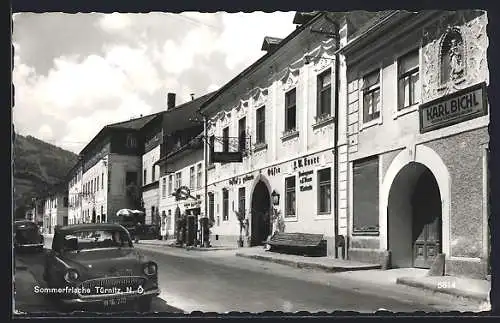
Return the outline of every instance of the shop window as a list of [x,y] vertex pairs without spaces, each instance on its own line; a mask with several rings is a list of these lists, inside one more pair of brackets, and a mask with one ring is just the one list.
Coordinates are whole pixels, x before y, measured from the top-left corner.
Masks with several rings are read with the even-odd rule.
[[256,143],[259,144],[263,144],[266,142],[265,133],[265,106],[263,106],[256,111]]
[[229,218],[229,192],[227,189],[223,189],[222,192],[223,201],[222,208],[223,217],[222,219],[223,221],[227,221]]
[[287,177],[285,180],[285,217],[295,217],[296,215],[296,180],[295,176],[291,176],[293,177]]
[[363,122],[366,123],[379,118],[380,114],[380,74],[379,70],[377,70],[365,76],[363,80],[363,86],[362,90],[363,94]]
[[419,65],[419,51],[415,50],[405,55],[398,60],[398,109],[400,110],[414,105],[419,103],[420,97]]
[[378,155],[354,162],[353,167],[353,225],[354,233],[374,233],[378,234],[379,230],[379,164]]
[[318,212],[320,214],[330,214],[331,210],[331,168],[327,168],[318,171]]
[[317,119],[320,119],[321,117],[330,116],[331,114],[331,69],[329,69],[317,76]]
[[285,96],[285,131],[289,132],[297,130],[296,129],[296,89],[294,88],[286,93]]

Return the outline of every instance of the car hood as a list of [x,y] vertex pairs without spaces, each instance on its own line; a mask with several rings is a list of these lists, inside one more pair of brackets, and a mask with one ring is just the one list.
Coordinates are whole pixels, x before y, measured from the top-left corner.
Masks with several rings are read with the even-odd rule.
[[133,275],[142,275],[143,271],[143,264],[148,260],[136,250],[132,248],[109,248],[105,249],[84,250],[79,252],[69,253],[65,255],[62,259],[66,264],[80,272],[86,279],[94,277]]

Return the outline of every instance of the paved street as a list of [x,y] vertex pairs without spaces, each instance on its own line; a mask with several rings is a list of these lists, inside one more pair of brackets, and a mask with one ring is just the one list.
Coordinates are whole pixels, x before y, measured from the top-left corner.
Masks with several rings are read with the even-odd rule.
[[[137,244],[144,254],[158,263],[160,274],[159,278],[161,293],[154,301],[152,311],[159,312],[184,312],[200,311],[225,313],[233,311],[252,312],[275,311],[293,312],[304,311],[315,312],[322,311],[331,312],[337,310],[367,312],[372,312],[383,309],[395,312],[406,312],[423,311],[427,312],[446,311],[474,311],[477,307],[464,301],[460,301],[453,297],[438,295],[404,286],[399,286],[395,289],[385,289],[376,285],[366,286],[361,282],[354,284],[335,274],[315,270],[294,268],[278,264],[237,257],[232,250],[200,252],[162,246],[148,246]],[[43,288],[42,271],[42,254],[25,254],[20,256]],[[37,306],[28,307],[27,311],[58,311],[56,305],[39,296]],[[51,244],[50,239],[46,239],[46,248]],[[21,307],[25,302],[18,300]]]
[[197,310],[219,312],[242,311],[256,312],[271,311],[283,311],[287,312],[308,311],[313,312],[324,311],[331,312],[337,310],[367,312],[373,312],[381,308],[396,312],[405,312],[424,311],[429,312],[457,310],[462,311],[476,310],[476,305],[462,303],[454,298],[450,298],[399,285],[396,290],[389,291],[360,284],[347,283],[333,274],[304,269],[291,268],[286,266],[238,257],[229,252],[198,252],[172,248],[137,245],[146,254],[158,263],[160,270],[160,278],[163,298],[169,303],[188,312]]

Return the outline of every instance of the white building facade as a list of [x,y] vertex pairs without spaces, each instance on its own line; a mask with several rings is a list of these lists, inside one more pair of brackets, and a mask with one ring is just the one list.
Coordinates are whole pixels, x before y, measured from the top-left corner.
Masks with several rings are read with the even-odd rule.
[[66,193],[57,193],[49,195],[45,200],[44,205],[44,221],[43,225],[45,233],[54,234],[54,229],[57,225],[62,226],[68,225],[68,197]]
[[486,89],[489,82],[487,60],[488,37],[486,33],[487,19],[486,12],[469,10],[459,11],[435,11],[412,13],[393,10],[367,32],[351,39],[342,51],[346,58],[348,85],[348,126],[349,194],[349,259],[369,262],[390,261],[391,267],[408,267],[431,268],[439,254],[444,255],[445,263],[443,270],[448,274],[484,278],[488,270],[489,259],[488,204],[488,129],[489,119]]
[[[176,228],[175,225],[175,216],[176,208],[179,208],[180,214],[193,215],[197,217],[197,223],[199,229],[199,221],[204,211],[204,167],[203,150],[200,146],[198,149],[188,149],[173,153],[167,156],[166,162],[162,163],[162,167],[165,171],[164,175],[160,177],[160,203],[159,205],[160,215],[165,222],[167,231],[169,237],[174,237]],[[185,200],[177,200],[173,193],[182,186],[187,186],[190,190],[192,197]]]
[[[347,213],[336,214],[335,182],[339,172],[343,170],[343,182],[337,183],[345,196],[345,169],[336,170],[335,162],[336,152],[335,146],[336,136],[345,136],[345,133],[336,135],[336,116],[345,113],[345,106],[338,105],[337,86],[344,86],[338,83],[338,67],[335,52],[339,47],[334,38],[310,31],[323,29],[337,35],[338,29],[330,16],[320,13],[280,42],[279,47],[252,65],[250,73],[246,71],[235,78],[202,107],[202,112],[210,116],[211,121],[208,133],[214,152],[231,151],[235,146],[233,138],[246,143],[242,163],[213,163],[208,170],[208,198],[209,214],[214,214],[215,221],[211,239],[212,244],[236,245],[240,232],[240,225],[235,211],[243,212],[248,223],[245,234],[248,245],[261,245],[277,227],[272,213],[277,209],[279,218],[284,222],[284,232],[292,232],[322,234],[327,243],[327,255],[335,255],[334,237],[347,229]],[[280,196],[279,204],[273,207],[271,197],[274,193]],[[346,126],[339,118],[340,128],[345,130]]]
[[83,169],[80,160],[73,168],[69,173],[68,192],[68,198],[69,202],[68,207],[68,222],[70,225],[73,224],[83,223],[82,201],[83,185]]

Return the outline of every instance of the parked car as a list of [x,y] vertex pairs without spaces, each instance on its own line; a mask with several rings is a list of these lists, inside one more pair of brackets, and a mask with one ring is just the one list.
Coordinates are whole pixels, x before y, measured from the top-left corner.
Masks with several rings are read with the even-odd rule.
[[40,230],[39,226],[35,223],[31,221],[25,220],[19,220],[14,222],[14,246],[16,250],[25,249],[34,249],[38,251],[43,251],[44,243],[44,238]]
[[44,269],[43,277],[49,288],[56,288],[65,292],[56,295],[63,305],[76,309],[86,310],[95,306],[107,308],[115,308],[123,305],[130,309],[135,306],[134,310],[144,312],[149,311],[153,297],[159,295],[160,291],[158,285],[158,267],[156,263],[148,259],[134,247],[128,231],[120,224],[103,223],[99,224],[79,224],[59,228],[54,235],[52,248],[47,254]]

